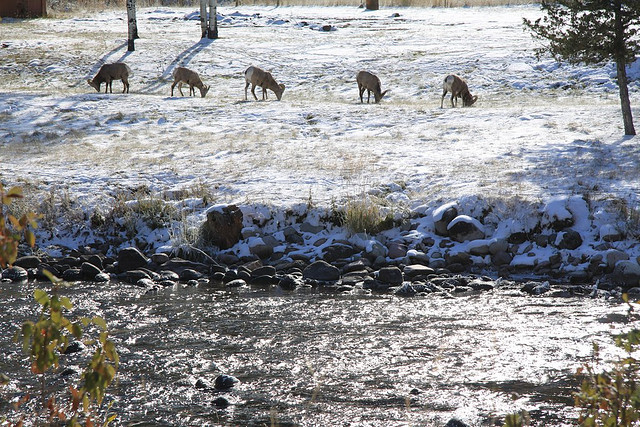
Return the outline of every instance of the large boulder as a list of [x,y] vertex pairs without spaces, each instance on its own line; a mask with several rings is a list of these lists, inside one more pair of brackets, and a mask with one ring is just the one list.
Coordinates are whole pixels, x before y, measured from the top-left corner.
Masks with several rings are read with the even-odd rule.
[[339,280],[340,276],[340,272],[338,268],[329,264],[326,261],[320,260],[311,264],[303,270],[303,279],[308,279],[320,281],[335,281]]
[[147,257],[138,249],[134,247],[130,247],[121,250],[118,254],[117,260],[118,264],[117,272],[124,272],[137,269],[141,267],[145,267],[147,265],[148,261]]
[[557,237],[555,241],[555,246],[561,249],[565,249],[572,250],[576,249],[582,245],[583,240],[579,232],[571,229],[558,233]]
[[229,249],[242,239],[243,219],[243,214],[239,207],[235,205],[222,206],[224,207],[217,206],[211,209],[207,213],[207,219],[202,226],[202,234],[204,238],[212,244],[222,249]]
[[378,272],[378,280],[383,283],[394,285],[402,284],[403,280],[403,273],[398,267],[392,266],[381,268]]
[[451,221],[458,216],[458,212],[455,201],[444,205],[440,207],[433,211],[432,216],[434,222],[434,226],[436,234],[443,236],[448,236],[448,226]]
[[462,242],[472,240],[484,239],[485,234],[483,225],[477,220],[466,215],[459,215],[450,222],[447,229],[450,237],[458,242]]
[[634,287],[639,285],[640,281],[640,266],[637,262],[629,260],[622,260],[617,262],[614,268],[613,274],[613,278],[615,282],[624,286],[629,287]]

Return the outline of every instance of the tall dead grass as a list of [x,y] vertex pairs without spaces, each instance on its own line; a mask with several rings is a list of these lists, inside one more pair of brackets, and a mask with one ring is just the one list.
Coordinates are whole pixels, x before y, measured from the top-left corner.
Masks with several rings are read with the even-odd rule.
[[[539,2],[538,0],[379,0],[379,8],[400,7],[421,7],[425,8],[436,7],[469,7],[498,6],[531,4]],[[351,6],[357,7],[364,4],[364,0],[232,0],[222,1],[217,2],[221,6],[238,6],[242,5],[261,6]],[[61,13],[82,10],[100,10],[125,8],[126,0],[48,0],[49,13],[55,15],[57,11]],[[199,7],[199,0],[136,0],[137,7],[153,7],[157,6],[180,7]]]

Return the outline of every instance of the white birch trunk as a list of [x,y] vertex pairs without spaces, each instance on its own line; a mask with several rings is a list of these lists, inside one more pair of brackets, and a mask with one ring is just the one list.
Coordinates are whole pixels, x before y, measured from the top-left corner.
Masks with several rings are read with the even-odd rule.
[[126,3],[127,12],[128,30],[128,51],[135,51],[134,40],[138,38],[136,12],[135,0],[127,0]]
[[200,15],[201,31],[202,33],[201,38],[205,38],[207,35],[207,0],[200,0]]
[[209,17],[208,38],[211,39],[218,39],[217,16],[217,0],[209,0]]

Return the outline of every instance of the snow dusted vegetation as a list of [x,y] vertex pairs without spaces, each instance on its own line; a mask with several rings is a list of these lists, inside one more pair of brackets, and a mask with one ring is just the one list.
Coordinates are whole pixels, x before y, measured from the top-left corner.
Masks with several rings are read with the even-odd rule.
[[[569,213],[585,242],[582,251],[601,240],[601,230],[631,235],[639,185],[640,146],[636,138],[624,138],[614,66],[574,66],[535,56],[536,41],[523,29],[522,19],[540,16],[539,6],[437,9],[389,8],[374,12],[352,7],[218,7],[220,39],[201,41],[198,13],[192,8],[151,8],[138,10],[139,39],[134,52],[126,52],[126,11],[120,10],[64,19],[2,20],[0,28],[0,179],[8,186],[21,184],[38,204],[48,200],[65,219],[51,220],[39,237],[39,246],[54,253],[94,243],[99,238],[89,226],[96,213],[107,215],[119,203],[118,194],[144,189],[144,194],[157,195],[180,211],[179,219],[164,227],[137,226],[134,239],[147,242],[151,251],[184,243],[187,226],[202,223],[210,206],[234,203],[243,209],[245,225],[266,224],[274,234],[286,223],[286,211],[308,211],[306,219],[315,225],[326,210],[343,207],[348,199],[372,196],[398,219],[420,216],[413,233],[419,238],[433,232],[434,210],[453,202],[460,213],[480,221],[487,239],[505,237],[516,231],[530,232],[540,215],[552,222]],[[271,71],[277,82],[287,85],[281,102],[271,92],[268,101],[245,100],[243,71],[252,64]],[[114,94],[98,93],[87,84],[103,63],[125,61],[133,71],[130,94],[123,94],[120,80],[113,83]],[[211,88],[206,98],[169,96],[173,70],[180,65],[196,71]],[[442,79],[451,72],[463,77],[478,100],[471,108],[451,108],[448,95],[441,109]],[[355,78],[360,69],[379,75],[387,94],[380,104],[360,104]],[[629,68],[633,115],[640,118],[640,61]],[[328,227],[324,237],[358,239],[339,227]],[[519,254],[525,264],[548,255],[549,248],[533,248],[539,255]],[[246,240],[231,249],[239,255],[247,254]],[[629,241],[618,246],[637,256]],[[133,244],[130,235],[118,242],[124,247]]]

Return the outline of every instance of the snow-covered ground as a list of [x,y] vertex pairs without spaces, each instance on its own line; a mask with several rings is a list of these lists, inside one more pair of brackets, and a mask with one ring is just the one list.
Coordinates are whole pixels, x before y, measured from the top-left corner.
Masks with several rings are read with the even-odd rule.
[[[377,191],[397,212],[427,205],[431,210],[448,201],[462,201],[462,213],[473,214],[472,200],[500,200],[525,206],[576,195],[592,200],[620,200],[632,208],[638,207],[640,148],[637,138],[624,138],[614,66],[572,66],[534,57],[537,42],[523,28],[521,19],[540,16],[539,6],[437,9],[391,8],[373,12],[353,7],[228,7],[219,7],[219,40],[201,40],[197,10],[181,8],[154,8],[138,10],[139,39],[134,53],[126,52],[126,12],[122,10],[69,19],[3,20],[0,26],[0,178],[6,185],[25,184],[29,191],[48,191],[53,188],[87,212],[108,208],[116,191],[144,187],[158,193],[206,186],[215,196],[214,203],[238,203],[244,207],[265,204],[276,210],[311,202],[316,206],[341,205],[346,198]],[[251,64],[267,69],[287,88],[280,103],[271,92],[268,102],[244,101],[243,71]],[[87,83],[103,62],[125,61],[133,71],[130,94],[121,94],[122,84],[116,80],[113,94],[96,93]],[[181,65],[195,70],[211,88],[206,98],[169,96],[172,70]],[[450,108],[448,96],[441,110],[442,79],[451,72],[465,78],[478,101],[472,108]],[[377,74],[389,92],[379,105],[360,103],[354,75],[363,68]],[[638,60],[630,69],[633,115],[640,118],[640,64]],[[70,245],[86,243],[87,233],[74,235]],[[194,213],[202,217],[206,206]]]

